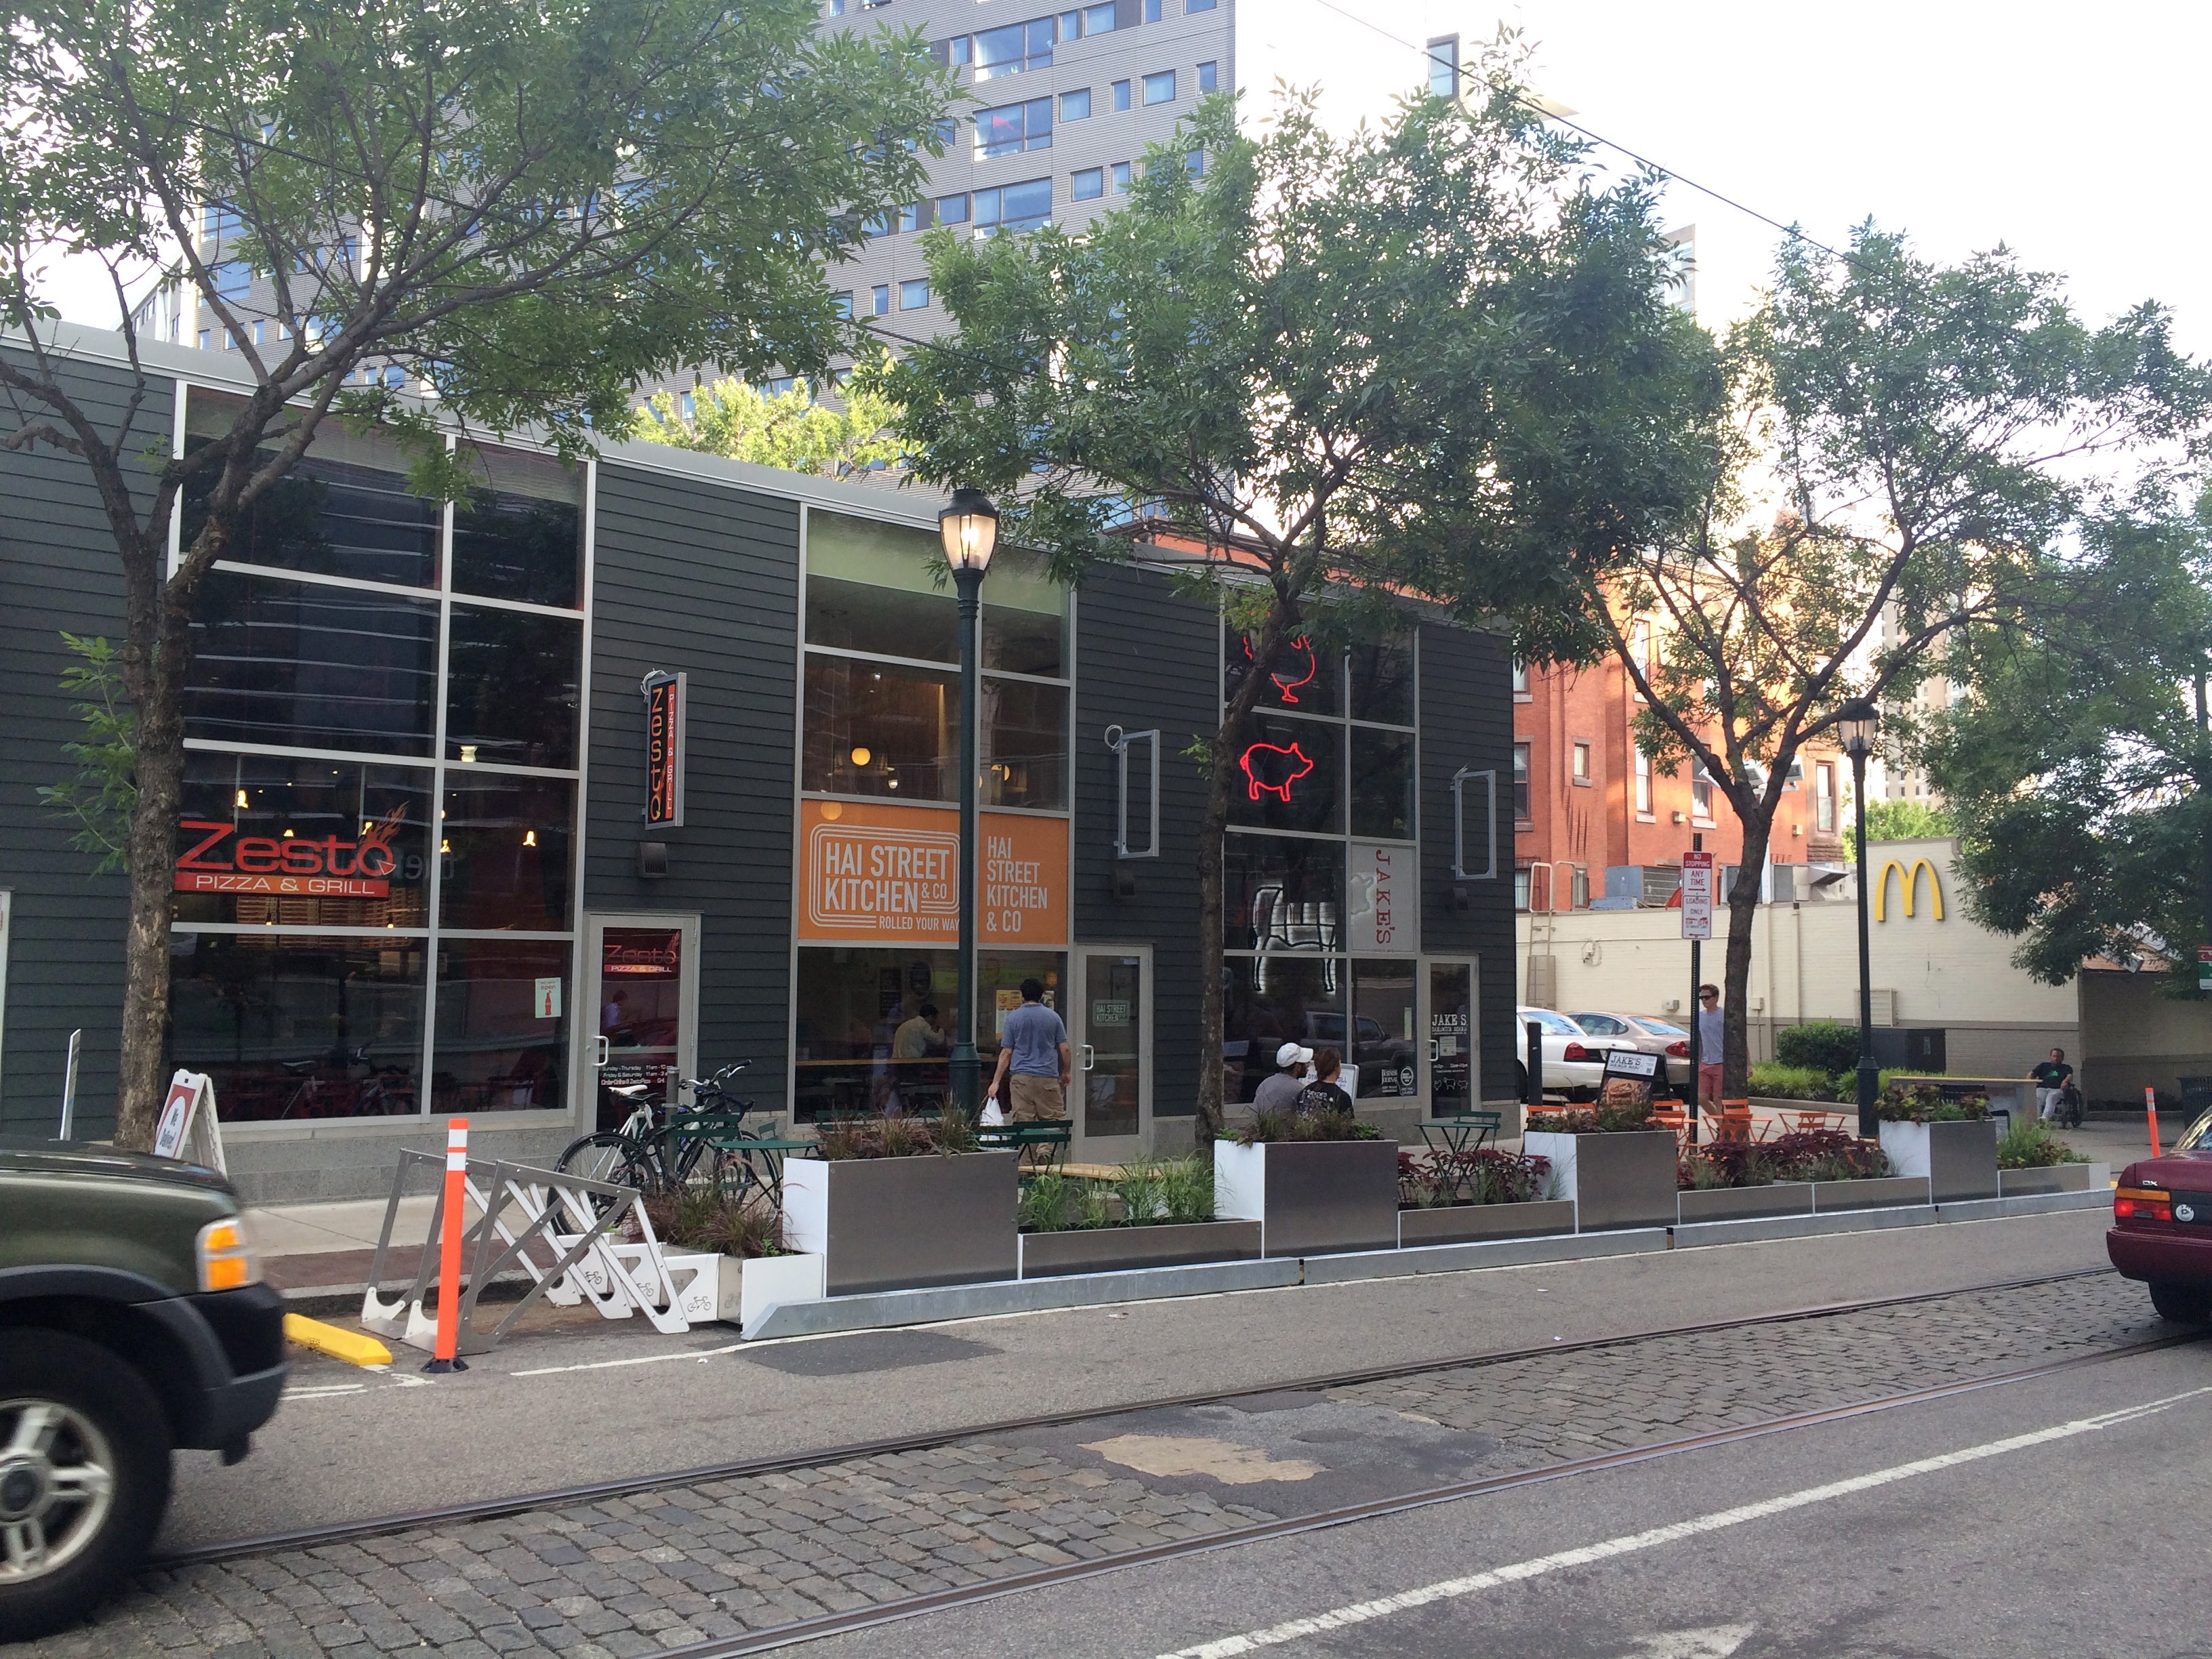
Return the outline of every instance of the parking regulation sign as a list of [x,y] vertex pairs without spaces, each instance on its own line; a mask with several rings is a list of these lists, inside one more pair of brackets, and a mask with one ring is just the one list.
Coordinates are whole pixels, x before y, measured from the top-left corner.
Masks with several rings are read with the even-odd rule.
[[1711,852],[1692,851],[1684,854],[1681,879],[1681,937],[1686,939],[1705,940],[1712,938],[1715,856]]
[[2197,983],[2200,992],[2212,992],[2212,945],[2199,945],[2197,949]]

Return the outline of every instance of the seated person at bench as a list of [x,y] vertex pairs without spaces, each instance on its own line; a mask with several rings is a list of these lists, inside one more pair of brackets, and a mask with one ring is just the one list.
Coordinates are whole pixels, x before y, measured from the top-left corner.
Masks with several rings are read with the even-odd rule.
[[[999,1054],[988,1094],[1001,1098],[1014,1122],[1056,1121],[1066,1119],[1066,1091],[1073,1079],[1072,1052],[1065,1026],[1057,1012],[1043,1005],[1044,986],[1033,976],[1021,981],[1022,1006],[1006,1016]],[[1001,1092],[1011,1083],[1011,1097]]]

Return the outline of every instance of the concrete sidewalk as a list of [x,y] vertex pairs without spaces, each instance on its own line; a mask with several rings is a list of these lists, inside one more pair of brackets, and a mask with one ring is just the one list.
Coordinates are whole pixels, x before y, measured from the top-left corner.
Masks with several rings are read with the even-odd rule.
[[[380,1199],[296,1203],[250,1207],[246,1212],[269,1284],[290,1297],[358,1295],[368,1281],[389,1200]],[[392,1224],[392,1250],[385,1267],[387,1278],[412,1278],[427,1238],[436,1200],[432,1194],[403,1196]],[[470,1220],[477,1214],[471,1205]]]

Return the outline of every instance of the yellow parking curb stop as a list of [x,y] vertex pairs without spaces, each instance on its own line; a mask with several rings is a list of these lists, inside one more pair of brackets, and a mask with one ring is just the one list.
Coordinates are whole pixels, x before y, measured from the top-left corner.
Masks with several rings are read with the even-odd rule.
[[375,1338],[295,1314],[286,1314],[283,1323],[285,1335],[292,1342],[359,1366],[387,1365],[393,1362],[390,1350]]

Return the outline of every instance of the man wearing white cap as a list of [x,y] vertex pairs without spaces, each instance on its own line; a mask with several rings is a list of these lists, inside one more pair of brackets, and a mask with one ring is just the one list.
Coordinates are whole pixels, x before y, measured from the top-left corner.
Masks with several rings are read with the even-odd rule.
[[1308,1080],[1308,1072],[1315,1058],[1314,1051],[1294,1042],[1285,1042],[1277,1050],[1275,1060],[1278,1069],[1260,1083],[1253,1104],[1255,1113],[1268,1111],[1291,1112]]

